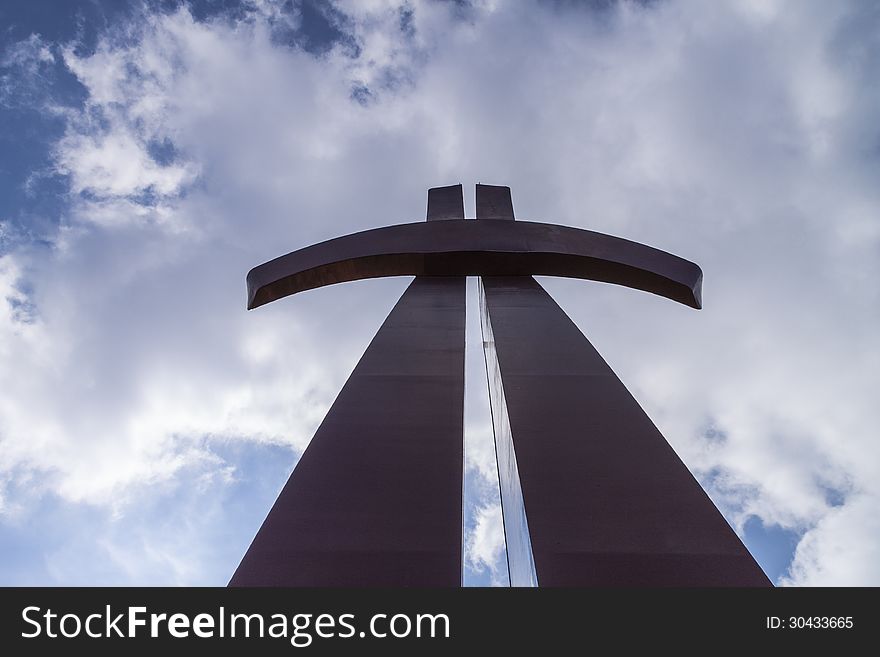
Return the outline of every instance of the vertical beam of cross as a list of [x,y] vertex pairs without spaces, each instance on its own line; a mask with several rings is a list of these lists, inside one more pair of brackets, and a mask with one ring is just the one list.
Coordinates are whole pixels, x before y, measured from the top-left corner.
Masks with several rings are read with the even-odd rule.
[[[697,482],[613,371],[560,307],[531,276],[483,277],[481,281],[481,310],[501,484],[502,505],[513,585],[571,586],[769,586],[768,579]],[[477,186],[477,219],[514,219],[509,188]]]
[[[321,424],[229,583],[233,586],[283,586],[460,587],[461,562],[465,311],[465,277],[419,277],[410,284],[379,330]],[[429,190],[427,220],[464,219],[462,188],[458,185]]]

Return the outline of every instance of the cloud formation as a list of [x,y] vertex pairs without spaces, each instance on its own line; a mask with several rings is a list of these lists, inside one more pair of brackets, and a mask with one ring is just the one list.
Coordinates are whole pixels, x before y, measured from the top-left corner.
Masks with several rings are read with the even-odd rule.
[[[10,241],[0,269],[0,509],[9,524],[34,515],[48,499],[101,513],[98,542],[122,564],[147,563],[145,571],[114,570],[121,580],[222,583],[235,564],[176,568],[144,554],[202,554],[214,532],[205,521],[182,542],[158,531],[134,545],[120,543],[118,527],[133,527],[148,496],[169,500],[192,487],[185,512],[224,524],[223,493],[251,477],[229,445],[262,444],[291,458],[273,479],[279,487],[405,280],[359,282],[310,293],[246,314],[243,275],[252,265],[311,242],[360,229],[423,218],[426,187],[463,181],[511,185],[518,217],[582,226],[642,241],[696,261],[705,268],[705,310],[696,313],[638,292],[578,281],[546,281],[547,287],[602,352],[738,529],[752,516],[800,536],[786,584],[880,584],[878,410],[878,249],[878,93],[870,78],[880,62],[878,12],[859,3],[702,3],[691,0],[589,7],[567,4],[390,2],[338,2],[327,14],[343,37],[315,55],[282,38],[301,17],[270,2],[250,3],[246,11],[196,21],[188,9],[145,11],[107,29],[93,51],[32,40],[15,53],[21,76],[37,75],[46,57],[59,57],[85,90],[83,105],[64,110],[65,130],[53,147],[53,163],[70,188],[60,226],[41,241]],[[468,558],[473,569],[499,569],[499,526],[486,459],[471,455],[469,476],[479,479]],[[70,569],[53,569],[47,581],[71,582]],[[258,521],[273,491],[252,502]],[[93,560],[85,549],[68,558],[74,562]],[[468,385],[468,396],[485,395],[482,385]]]

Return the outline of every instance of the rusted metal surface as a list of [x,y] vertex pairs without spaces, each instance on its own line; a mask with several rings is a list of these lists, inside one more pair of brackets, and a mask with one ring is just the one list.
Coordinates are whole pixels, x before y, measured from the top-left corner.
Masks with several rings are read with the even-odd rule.
[[[290,477],[231,580],[231,586],[281,586],[460,587],[461,569],[465,316],[465,277],[420,277],[415,279],[390,313],[343,388]],[[455,193],[461,204],[461,186],[438,189],[429,198],[428,221],[440,218],[455,206]]]
[[767,586],[769,581],[677,455],[596,350],[531,275],[554,275],[603,281],[648,291],[699,309],[702,275],[699,266],[665,252],[617,237],[568,227],[515,221],[509,187],[477,185],[477,221],[465,220],[460,185],[429,190],[427,222],[392,226],[345,236],[296,251],[254,268],[247,276],[249,309],[297,292],[344,281],[399,275],[417,276],[380,329],[317,432],[232,579],[231,585],[390,586],[458,586],[461,572],[461,510],[464,361],[465,275],[481,275],[481,309],[507,534],[514,584],[550,586]]
[[571,227],[531,222],[492,220],[448,220],[395,225],[352,234],[300,249],[254,268],[247,274],[248,308],[254,308],[291,294],[336,283],[378,277],[412,275],[450,276],[537,275],[561,276],[614,283],[654,293],[696,308],[701,306],[702,271],[696,264],[660,250],[617,237]]
[[[493,418],[511,582],[523,586],[768,586],[769,580],[669,444],[586,337],[532,276],[484,277],[481,281],[481,316]],[[477,186],[477,219],[504,219],[513,223],[514,215],[509,187]]]
[[[506,529],[513,545],[530,544],[531,554],[508,552],[512,571],[527,585],[530,566],[540,586],[769,586],[769,580],[669,444],[594,347],[539,284],[530,277],[484,277],[482,283],[485,322],[491,321],[491,341],[501,375],[489,381],[504,391],[492,395],[494,417],[507,417],[508,430],[496,433],[498,454],[515,454],[515,464],[500,470]],[[520,499],[524,509],[510,508],[506,501]],[[527,520],[528,537],[523,537],[521,516]]]
[[464,202],[462,184],[432,188],[428,190],[428,199],[426,217],[427,222],[442,220],[459,220],[464,219]]
[[476,211],[476,216],[483,220],[489,219],[514,220],[514,213],[511,193],[509,187],[480,184],[477,184],[475,189]]

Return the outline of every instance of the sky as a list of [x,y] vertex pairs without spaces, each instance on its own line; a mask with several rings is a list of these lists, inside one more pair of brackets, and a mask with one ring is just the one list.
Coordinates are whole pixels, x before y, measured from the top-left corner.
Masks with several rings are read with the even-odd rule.
[[[225,585],[330,404],[409,279],[359,281],[306,292],[251,312],[245,310],[245,274],[254,265],[314,242],[354,231],[424,218],[427,187],[464,183],[466,214],[474,216],[473,183],[510,185],[517,218],[579,226],[643,242],[699,263],[704,271],[704,310],[696,311],[645,293],[596,282],[540,279],[631,390],[777,585],[880,585],[880,338],[880,86],[880,6],[875,2],[658,0],[654,2],[346,1],[199,0],[132,3],[34,0],[0,4],[0,585]],[[469,281],[464,578],[467,585],[506,585],[507,576],[474,283]]]

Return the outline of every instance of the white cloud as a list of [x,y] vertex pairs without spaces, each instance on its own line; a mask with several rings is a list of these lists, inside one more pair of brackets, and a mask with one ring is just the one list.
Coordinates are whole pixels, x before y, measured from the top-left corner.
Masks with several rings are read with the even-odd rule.
[[476,512],[475,524],[473,529],[467,537],[465,549],[468,565],[476,571],[489,571],[492,584],[497,585],[506,578],[506,572],[500,572],[508,566],[504,554],[503,523],[502,512],[500,504],[488,504],[479,506]]
[[[13,100],[12,94],[31,90],[30,84],[38,83],[42,78],[44,67],[55,63],[55,57],[48,45],[37,33],[30,36],[7,47],[0,58],[0,66],[8,71],[0,79],[0,105],[8,103]],[[31,94],[26,94],[27,99],[32,99]]]
[[0,61],[0,65],[12,67],[20,66],[24,67],[27,74],[38,75],[40,65],[54,62],[55,58],[49,47],[38,34],[32,34],[27,38],[8,47]]
[[[341,44],[318,58],[273,40],[270,11],[239,21],[196,22],[186,11],[141,16],[136,24],[111,29],[92,56],[62,48],[64,61],[90,94],[82,111],[69,114],[66,134],[56,145],[56,165],[70,176],[71,204],[53,246],[20,248],[3,259],[0,328],[0,463],[6,508],[28,513],[21,486],[124,513],[135,491],[230,466],[211,452],[209,435],[303,447],[404,282],[372,281],[330,288],[244,313],[243,274],[253,265],[305,244],[362,228],[422,218],[426,187],[459,181],[510,184],[518,217],[580,225],[637,239],[700,262],[706,272],[705,310],[696,313],[639,293],[581,282],[548,281],[549,288],[621,375],[688,464],[707,477],[713,495],[738,527],[750,513],[804,534],[789,581],[796,583],[878,583],[876,551],[880,536],[871,512],[879,501],[876,393],[880,360],[877,338],[880,229],[876,186],[879,96],[869,82],[880,56],[865,7],[841,3],[723,5],[686,1],[643,6],[627,3],[599,12],[571,6],[483,3],[462,10],[451,3],[354,3],[341,5],[360,54]],[[498,563],[498,508],[486,506],[470,539],[473,565]],[[475,459],[472,465],[488,473],[491,460]]]
[[877,581],[880,576],[880,548],[877,537],[880,532],[880,523],[876,512],[878,500],[876,496],[855,495],[845,504],[826,513],[805,535],[798,545],[793,570],[783,582],[789,584],[815,586],[864,586],[868,583]]
[[125,129],[111,128],[106,135],[88,135],[78,134],[60,142],[59,166],[62,172],[71,174],[72,182],[71,188],[74,193],[87,192],[101,197],[128,196],[153,191],[162,196],[178,193],[184,185],[195,178],[195,172],[188,166],[163,166],[156,163],[150,158],[144,144],[134,136],[126,133]]

